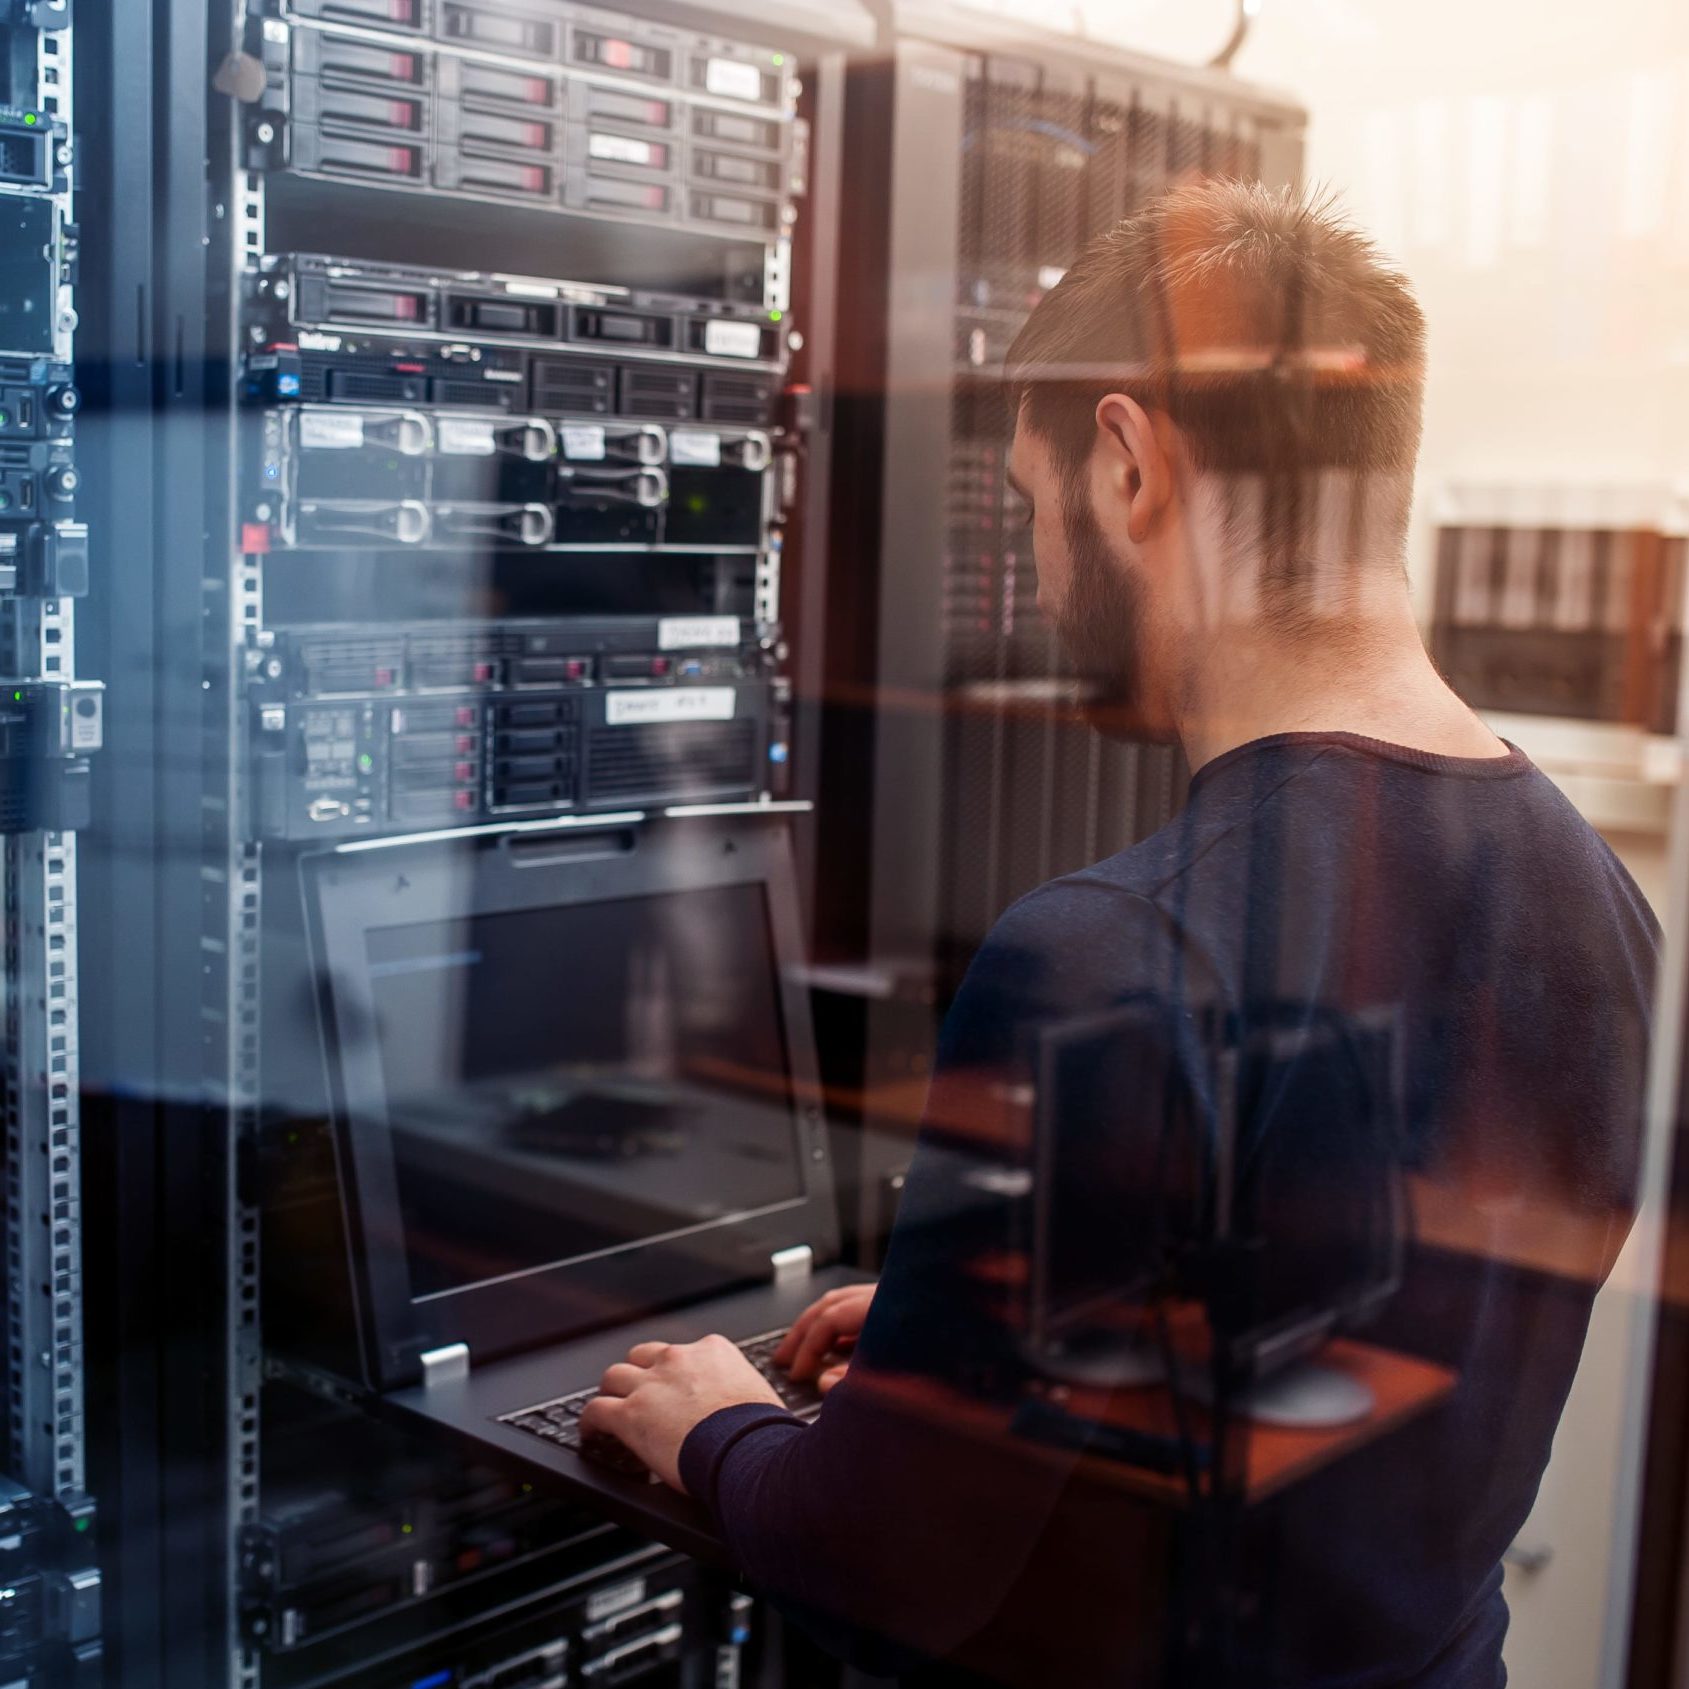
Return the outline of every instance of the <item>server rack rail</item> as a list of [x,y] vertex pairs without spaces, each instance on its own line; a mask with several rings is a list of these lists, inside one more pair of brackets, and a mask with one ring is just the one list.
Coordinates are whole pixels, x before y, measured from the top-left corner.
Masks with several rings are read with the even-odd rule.
[[87,591],[87,528],[78,518],[76,345],[78,252],[72,14],[69,0],[44,0],[0,11],[0,530],[0,848],[5,919],[3,1016],[0,1021],[0,1108],[3,1117],[6,1409],[3,1430],[5,1590],[0,1612],[0,1677],[30,1685],[94,1685],[101,1671],[100,1589],[88,1481],[84,1338],[78,958],[78,832],[87,824],[91,757],[101,740],[101,688],[78,677],[74,599]]

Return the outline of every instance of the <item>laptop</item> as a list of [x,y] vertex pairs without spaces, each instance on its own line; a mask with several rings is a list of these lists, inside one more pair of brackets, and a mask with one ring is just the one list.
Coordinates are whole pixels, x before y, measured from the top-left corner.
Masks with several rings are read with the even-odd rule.
[[819,1401],[770,1367],[777,1336],[822,1292],[864,1276],[839,1264],[838,1218],[807,996],[790,837],[779,819],[686,817],[646,824],[359,842],[304,860],[308,938],[324,1028],[362,1380],[385,1410],[547,1476],[619,1521],[706,1559],[723,1552],[703,1509],[654,1481],[618,1444],[582,1447],[577,1414],[605,1370],[640,1339],[687,1341],[715,1332],[739,1340],[796,1411],[813,1416]]

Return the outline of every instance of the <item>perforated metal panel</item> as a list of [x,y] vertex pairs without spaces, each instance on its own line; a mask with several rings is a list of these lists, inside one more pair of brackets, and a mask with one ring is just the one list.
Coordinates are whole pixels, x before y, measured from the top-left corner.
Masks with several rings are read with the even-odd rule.
[[1161,748],[1105,744],[1061,710],[1064,685],[1071,677],[1058,643],[1036,606],[1037,583],[1029,537],[1005,507],[1004,472],[1012,431],[997,379],[1005,349],[1027,315],[1085,244],[1175,182],[1215,175],[1256,177],[1262,165],[1254,118],[1214,96],[1108,82],[1018,57],[975,54],[965,57],[957,288],[956,377],[947,483],[942,600],[944,723],[942,837],[935,949],[955,973],[1009,902],[1046,880],[1126,847],[1167,822],[1183,792],[1177,753]]

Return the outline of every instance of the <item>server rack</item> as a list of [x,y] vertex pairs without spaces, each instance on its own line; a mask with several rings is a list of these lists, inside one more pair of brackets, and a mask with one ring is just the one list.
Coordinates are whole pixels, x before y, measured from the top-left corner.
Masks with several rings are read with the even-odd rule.
[[[130,1686],[415,1682],[446,1668],[469,1680],[525,1659],[545,1682],[558,1640],[601,1615],[542,1634],[558,1597],[615,1604],[654,1551],[582,1532],[570,1566],[512,1596],[507,1637],[473,1579],[450,1597],[450,1652],[401,1625],[344,1625],[322,1655],[276,1645],[298,1592],[265,1554],[286,1527],[279,1432],[304,1420],[295,1373],[265,1342],[260,1213],[277,1147],[266,1108],[265,937],[287,892],[288,828],[357,829],[392,793],[331,784],[276,808],[269,781],[312,736],[295,727],[318,706],[393,707],[387,661],[325,700],[300,678],[370,629],[400,638],[399,666],[443,660],[411,623],[452,621],[422,592],[384,599],[404,557],[424,582],[443,535],[482,541],[528,562],[561,555],[555,456],[529,454],[523,422],[578,423],[629,478],[675,468],[673,434],[714,432],[724,458],[764,433],[773,449],[761,497],[786,507],[775,543],[743,548],[755,621],[774,622],[766,696],[788,710],[788,793],[760,780],[706,801],[785,806],[809,848],[811,912],[831,954],[918,967],[916,1014],[876,1044],[916,1063],[944,973],[1009,886],[1078,846],[1012,838],[1001,795],[1023,768],[1085,793],[1084,849],[1107,840],[1111,789],[1145,787],[1141,832],[1174,778],[1155,755],[1077,747],[1026,701],[1060,672],[1025,623],[1025,575],[979,482],[1000,454],[977,377],[1047,266],[1166,176],[1139,158],[1145,132],[1183,159],[1205,123],[1244,135],[1243,167],[1294,175],[1299,120],[1289,109],[1217,80],[1072,47],[930,9],[901,9],[890,61],[846,63],[872,34],[850,6],[618,4],[634,36],[648,25],[783,46],[800,60],[809,147],[805,213],[791,226],[767,177],[748,180],[749,228],[721,217],[732,194],[629,144],[598,147],[563,96],[581,68],[536,50],[542,33],[605,14],[560,0],[318,5],[314,0],[175,0],[83,19],[77,61],[109,121],[92,142],[98,174],[83,221],[102,251],[89,298],[94,648],[125,688],[103,761],[86,930],[99,1032],[90,1053],[100,1287],[92,1311],[110,1417],[95,1424],[94,1474],[117,1523],[107,1564],[116,1680]],[[601,412],[590,379],[553,405],[535,398],[536,339],[582,374],[606,355],[524,312],[558,283],[557,308],[606,310],[603,281],[535,258],[562,227],[600,231],[579,248],[645,296],[630,314],[690,322],[655,300],[707,284],[730,323],[778,308],[806,342],[759,362],[786,392],[767,419]],[[1119,142],[1061,162],[1060,215],[1032,233],[978,225],[986,156],[966,144],[991,87],[1076,124],[1127,117]],[[345,362],[346,390],[315,392],[328,337],[389,343],[463,307],[454,336],[482,350],[481,371],[524,359],[522,401],[464,405],[474,444],[445,450],[436,391],[394,388],[395,358]],[[949,571],[951,601],[981,590],[1004,609],[985,629],[958,618],[935,643],[949,531],[942,491],[954,478],[990,540],[983,586]],[[344,450],[353,417],[399,461],[379,514],[308,478],[307,452]],[[326,325],[300,306],[301,282],[412,299],[419,316]],[[328,575],[312,563],[324,510],[382,526],[333,536],[342,557],[380,549],[387,563]],[[510,129],[494,76],[514,60],[560,102]],[[464,248],[512,226],[526,231],[526,252],[443,281]],[[495,709],[500,650],[459,647],[479,709]],[[435,239],[394,244],[387,209],[427,196]],[[440,490],[489,440],[514,481]],[[507,824],[477,771],[473,803],[430,826]],[[836,942],[845,892],[872,867],[856,948]],[[371,243],[353,253],[299,235],[364,216]],[[496,637],[571,613],[521,595]],[[928,705],[972,686],[980,713],[950,728]],[[936,842],[972,814],[999,854]],[[369,48],[412,82],[371,99]],[[551,794],[529,813],[546,822],[592,821]],[[637,498],[585,506],[638,524],[654,507]],[[740,269],[692,267],[697,251],[761,255]],[[511,491],[540,457],[554,478],[541,497]],[[630,559],[664,547],[661,529],[615,540]],[[732,1605],[710,1590],[688,1599],[735,1630]],[[609,657],[626,628],[554,657]],[[647,429],[665,433],[669,459],[640,461]],[[825,782],[831,814],[816,828],[803,809]],[[328,414],[302,443],[299,420],[313,404]],[[611,116],[611,143],[641,139]],[[895,693],[878,719],[866,691]],[[874,830],[850,858],[858,816]],[[518,1536],[524,1502],[499,1516]],[[740,1670],[765,1669],[736,1641]],[[642,406],[674,401],[644,384]]]
[[[757,766],[717,784],[642,790],[641,811],[749,802],[783,826],[801,820],[816,775],[795,603],[825,579],[827,449],[805,392],[827,383],[831,279],[815,270],[835,239],[844,54],[873,33],[854,6],[592,6],[500,0],[367,6],[188,0],[102,13],[89,46],[89,79],[111,102],[95,216],[115,255],[98,279],[101,509],[121,516],[127,542],[97,548],[102,648],[123,665],[126,688],[98,855],[102,1022],[97,1053],[104,1379],[126,1408],[99,1451],[122,1511],[114,1630],[125,1684],[411,1682],[442,1670],[499,1680],[520,1655],[548,1682],[555,1638],[495,1640],[492,1609],[584,1603],[567,1640],[577,1662],[651,1639],[613,1635],[623,1594],[654,1551],[582,1528],[550,1579],[465,1580],[436,1603],[414,1581],[397,1606],[443,1614],[437,1627],[344,1623],[320,1653],[292,1645],[306,1609],[264,1548],[282,1527],[281,1446],[296,1369],[266,1342],[261,1213],[279,1154],[266,988],[297,845],[355,832],[592,824],[610,809],[571,784],[593,772],[592,711],[641,677],[612,667],[671,647],[628,623],[680,622],[664,682],[751,696]],[[451,766],[429,816],[392,802],[398,781],[347,798],[306,719],[343,708],[358,644],[397,634],[401,674],[375,663],[354,709],[467,708],[490,735],[467,782]],[[494,730],[515,663],[553,661],[585,716],[578,752],[560,746],[544,792],[494,780]],[[628,582],[655,581],[652,557],[679,559],[694,603],[624,604],[593,628],[534,571],[609,549]],[[729,1682],[760,1669],[742,1605],[689,1570],[661,1569],[660,1612],[683,1583],[684,1646]],[[440,559],[456,542],[483,553],[508,615],[430,598]],[[683,535],[698,507],[662,494],[715,472],[755,497],[715,500],[755,533]],[[322,458],[354,430],[391,449],[358,466],[410,481],[362,502]],[[692,94],[755,106],[751,121],[641,134],[639,102],[690,117]],[[393,341],[473,349],[475,370],[425,369],[421,390],[394,389]],[[443,316],[332,321],[343,295],[385,290]],[[622,105],[576,104],[598,84],[628,93],[642,42],[677,59]],[[520,398],[467,393],[455,378],[513,367]],[[457,681],[410,688],[413,675],[468,656]],[[571,642],[517,652],[511,643],[562,623]],[[782,53],[752,87],[742,43]],[[445,273],[496,238],[505,244],[480,270]],[[636,319],[669,341],[607,342]],[[749,393],[722,374],[732,357],[762,384]],[[583,542],[571,522],[629,528]],[[294,772],[325,776],[297,805]],[[571,266],[548,262],[567,230]],[[543,109],[509,119],[529,91]]]
[[1031,551],[1007,511],[1002,479],[1012,430],[996,377],[1012,334],[1085,243],[1171,184],[1194,175],[1227,175],[1290,184],[1300,175],[1305,117],[1295,105],[1216,72],[1181,68],[944,4],[897,4],[889,58],[853,76],[848,121],[854,169],[845,293],[858,304],[841,328],[837,478],[853,495],[835,502],[834,553],[851,558],[851,598],[839,570],[829,614],[829,798],[842,825],[830,827],[821,878],[831,886],[866,885],[859,901],[833,900],[819,938],[837,997],[858,999],[852,1022],[865,1055],[840,1061],[867,1096],[857,1215],[864,1257],[872,1259],[888,1218],[909,1135],[877,1102],[928,1070],[937,1016],[992,922],[1021,893],[1149,835],[1173,814],[1185,775],[1174,751],[1102,742],[1063,707],[1069,677],[1053,636],[1037,616]]
[[0,9],[0,516],[0,867],[6,923],[0,1073],[3,1118],[6,1414],[0,1434],[5,1587],[0,1603],[0,1677],[26,1684],[94,1684],[100,1679],[100,1591],[88,1481],[84,1349],[77,833],[87,824],[92,754],[101,744],[102,688],[78,677],[74,600],[87,592],[87,527],[79,517],[76,358],[78,248],[72,15],[68,0]]

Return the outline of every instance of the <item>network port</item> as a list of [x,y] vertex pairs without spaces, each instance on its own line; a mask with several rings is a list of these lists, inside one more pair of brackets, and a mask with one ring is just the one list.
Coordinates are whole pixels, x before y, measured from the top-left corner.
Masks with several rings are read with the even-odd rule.
[[13,188],[51,188],[53,175],[52,137],[45,122],[37,113],[0,115],[0,185]]

